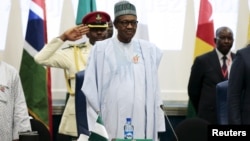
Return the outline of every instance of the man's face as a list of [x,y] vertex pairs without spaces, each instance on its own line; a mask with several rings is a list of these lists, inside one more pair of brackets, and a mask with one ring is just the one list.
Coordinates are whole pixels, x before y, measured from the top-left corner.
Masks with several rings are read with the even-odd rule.
[[108,23],[108,34],[107,38],[109,38],[113,36],[113,25],[112,21]]
[[136,32],[137,26],[138,20],[137,22],[137,17],[133,15],[125,15],[118,17],[117,21],[115,23],[115,28],[117,29],[118,33],[118,38],[121,42],[128,43],[129,43],[135,34]]
[[93,45],[94,45],[96,41],[100,41],[106,39],[107,37],[107,28],[101,28],[97,27],[99,28],[90,28],[89,32],[86,34],[89,39],[90,43]]
[[233,44],[234,40],[232,32],[226,28],[222,29],[219,33],[218,37],[216,37],[216,44],[217,48],[222,54],[226,55],[230,50]]

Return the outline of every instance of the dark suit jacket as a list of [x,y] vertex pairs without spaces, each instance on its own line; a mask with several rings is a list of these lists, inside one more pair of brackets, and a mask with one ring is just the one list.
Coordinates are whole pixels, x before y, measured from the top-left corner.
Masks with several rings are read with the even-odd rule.
[[218,124],[225,125],[229,124],[228,123],[228,114],[227,97],[228,81],[228,80],[221,82],[217,84],[216,89],[216,100],[217,110]]
[[[221,71],[221,66],[215,48],[214,50],[197,57],[195,59],[191,69],[191,72],[188,85],[188,94],[191,101],[197,114],[197,116],[206,120],[213,124],[217,123],[216,106],[216,87],[217,83],[227,80],[223,77],[223,75]],[[231,56],[233,60],[235,54],[231,52]]]
[[228,90],[228,112],[229,124],[250,124],[250,45],[248,45],[248,46],[244,48],[237,51],[236,56],[234,60],[232,65],[229,79]]

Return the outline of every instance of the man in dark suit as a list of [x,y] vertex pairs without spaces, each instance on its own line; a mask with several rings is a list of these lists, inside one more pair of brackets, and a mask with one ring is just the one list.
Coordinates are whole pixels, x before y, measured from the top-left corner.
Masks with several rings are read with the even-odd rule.
[[237,51],[236,56],[232,64],[232,66],[229,79],[228,88],[228,119],[229,124],[250,124],[250,45],[249,43],[246,47],[241,49]]
[[[228,76],[230,69],[231,64],[235,54],[230,51],[234,41],[233,34],[232,30],[228,27],[221,27],[216,30],[216,36],[214,40],[216,45],[214,50],[211,51],[197,57],[196,57],[192,66],[188,86],[188,94],[191,101],[193,105],[198,117],[206,120],[212,124],[217,124],[216,105],[216,84],[223,81],[228,79]],[[226,69],[222,72],[223,61],[223,57],[225,58],[224,61]]]

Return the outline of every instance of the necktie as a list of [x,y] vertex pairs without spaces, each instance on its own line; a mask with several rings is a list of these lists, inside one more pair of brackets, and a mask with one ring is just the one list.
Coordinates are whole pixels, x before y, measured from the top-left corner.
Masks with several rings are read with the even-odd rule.
[[228,74],[227,65],[226,63],[227,57],[225,56],[222,57],[223,62],[222,66],[221,70],[222,68],[222,73],[224,77],[224,78],[228,78]]

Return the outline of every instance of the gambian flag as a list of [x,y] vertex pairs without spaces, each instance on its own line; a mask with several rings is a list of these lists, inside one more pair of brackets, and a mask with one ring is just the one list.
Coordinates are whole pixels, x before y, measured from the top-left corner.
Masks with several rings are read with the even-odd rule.
[[[209,0],[201,0],[200,3],[199,15],[198,20],[198,25],[196,35],[195,47],[194,52],[194,58],[209,51],[213,50],[214,46],[214,27],[212,13],[212,6]],[[189,100],[188,105],[187,117],[192,117],[196,115],[196,114],[191,102]]]
[[20,76],[23,87],[24,93],[26,98],[29,114],[34,118],[42,122],[49,129],[52,137],[52,103],[51,98],[50,73],[50,69],[38,64],[34,60],[34,55],[41,50],[47,41],[46,27],[45,4],[45,0],[32,0],[30,3],[29,15],[28,16],[27,28],[25,37],[25,41],[23,51],[21,62],[20,71]]
[[96,11],[96,1],[94,0],[79,0],[78,2],[78,6],[76,20],[76,24],[78,25],[82,23],[82,18],[88,13],[92,11]]

